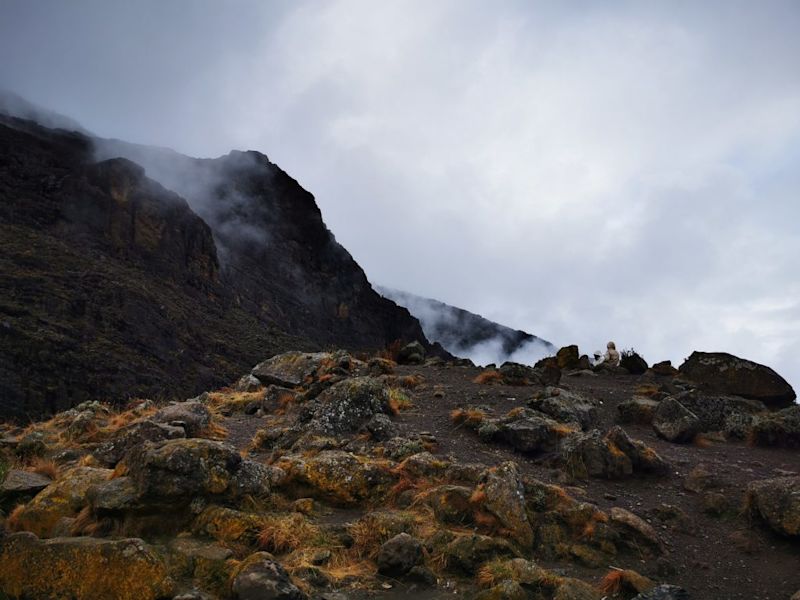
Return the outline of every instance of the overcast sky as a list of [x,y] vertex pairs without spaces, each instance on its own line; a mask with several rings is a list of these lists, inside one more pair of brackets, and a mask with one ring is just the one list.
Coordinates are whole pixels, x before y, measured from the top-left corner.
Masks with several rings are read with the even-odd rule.
[[680,2],[388,1],[268,2],[0,0],[0,85],[74,118],[99,135],[164,146],[195,156],[219,156],[233,148],[261,150],[315,195],[329,227],[376,282],[454,304],[561,344],[578,343],[588,354],[615,339],[619,348],[635,347],[651,362],[668,358],[679,364],[692,350],[728,351],[769,365],[800,386],[800,2]]

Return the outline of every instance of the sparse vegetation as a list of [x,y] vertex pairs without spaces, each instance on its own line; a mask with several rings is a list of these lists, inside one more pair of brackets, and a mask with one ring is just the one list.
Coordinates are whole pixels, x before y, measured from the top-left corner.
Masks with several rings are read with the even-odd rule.
[[478,375],[472,382],[479,384],[484,384],[501,383],[503,379],[502,375],[499,371],[493,370],[486,370]]
[[450,417],[453,422],[459,425],[464,424],[471,426],[476,426],[483,422],[488,416],[484,410],[478,408],[471,407],[467,408],[461,408],[455,409],[450,413]]
[[413,403],[407,393],[399,388],[390,388],[388,392],[389,398],[389,405],[392,413],[396,415],[405,410],[413,408]]

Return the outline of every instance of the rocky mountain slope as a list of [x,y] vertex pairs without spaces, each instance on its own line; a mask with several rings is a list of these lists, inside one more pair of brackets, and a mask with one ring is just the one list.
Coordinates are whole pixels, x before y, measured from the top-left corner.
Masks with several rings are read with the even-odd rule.
[[394,341],[419,339],[430,348],[416,318],[374,292],[361,268],[326,228],[312,195],[259,152],[237,152],[212,160],[193,159],[162,150],[152,150],[150,163],[162,157],[161,171],[148,164],[172,189],[154,181],[141,166],[108,150],[112,144],[80,133],[43,127],[31,121],[0,115],[0,413],[19,416],[63,409],[88,399],[123,399],[138,396],[187,396],[226,381],[263,356],[291,348],[312,350],[332,346],[361,350],[383,348]]
[[527,332],[512,329],[485,318],[480,315],[431,299],[377,285],[376,290],[387,298],[408,309],[420,322],[427,337],[431,340],[439,343],[454,355],[465,357],[480,365],[499,364],[508,361],[532,364],[541,358],[554,354],[556,349],[551,343]]
[[[210,391],[190,401],[165,404],[137,400],[122,408],[89,402],[26,428],[0,427],[0,593],[8,597],[143,600],[428,598],[474,598],[478,600],[592,600],[787,599],[800,590],[800,470],[800,406],[772,410],[759,400],[733,395],[746,380],[748,395],[794,397],[792,389],[768,368],[732,357],[696,353],[679,371],[663,363],[636,376],[621,368],[583,370],[557,366],[555,358],[536,368],[510,364],[494,371],[434,358],[414,366],[401,366],[380,357],[362,361],[343,351],[314,353],[288,352],[259,363],[232,387]],[[727,372],[745,364],[749,372],[730,378]],[[705,373],[686,377],[700,363]],[[721,391],[704,391],[711,382]]]

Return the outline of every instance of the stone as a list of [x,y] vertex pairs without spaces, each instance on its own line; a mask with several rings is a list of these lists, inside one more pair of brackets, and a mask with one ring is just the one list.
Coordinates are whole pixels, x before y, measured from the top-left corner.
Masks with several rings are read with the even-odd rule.
[[598,410],[593,401],[577,393],[553,387],[547,387],[541,396],[528,401],[528,406],[533,409],[545,414],[562,423],[578,423],[584,431],[596,426],[599,422]]
[[629,511],[620,507],[612,507],[609,512],[610,521],[612,525],[616,527],[620,533],[622,541],[638,552],[648,549],[657,554],[663,553],[664,548],[654,528],[642,519]]
[[168,561],[170,572],[177,576],[191,579],[205,589],[220,595],[224,595],[226,591],[230,568],[228,562],[233,556],[233,551],[219,544],[190,537],[178,537],[170,542],[168,548]]
[[166,440],[184,438],[186,434],[184,427],[170,425],[149,420],[143,420],[126,426],[118,430],[112,438],[103,443],[91,453],[99,462],[108,467],[113,467],[124,458],[129,451],[142,445],[147,442],[160,442]]
[[366,430],[371,434],[373,439],[377,441],[385,441],[397,436],[397,428],[387,414],[379,413],[372,416],[365,426]]
[[421,500],[431,507],[437,520],[446,524],[463,524],[472,523],[474,508],[470,500],[473,490],[464,486],[446,484],[431,488],[421,496]]
[[381,380],[371,377],[356,377],[339,382],[321,393],[308,408],[306,413],[298,424],[304,430],[326,435],[339,435],[358,432],[375,414],[392,414],[388,388]]
[[523,548],[530,548],[533,544],[533,530],[526,513],[524,489],[518,467],[516,463],[508,461],[487,470],[482,478],[479,488],[486,496],[482,507],[496,517],[502,526],[509,532],[509,536]]
[[516,557],[517,553],[507,540],[476,534],[465,534],[457,537],[447,544],[443,551],[448,570],[462,573],[472,577],[480,565],[494,558]]
[[651,370],[655,375],[672,377],[676,376],[680,372],[674,367],[673,367],[670,360],[665,360],[652,365]]
[[258,391],[264,387],[261,381],[251,373],[242,376],[237,382],[234,387],[235,390],[239,392],[253,392]]
[[700,385],[703,390],[714,393],[729,394],[762,401],[770,408],[782,408],[790,406],[797,396],[787,381],[769,367],[725,353],[693,352],[690,356],[679,368],[680,375]]
[[243,460],[230,481],[228,495],[233,498],[243,498],[249,496],[258,498],[267,496],[274,485],[279,485],[285,476],[285,472],[279,468],[250,460]]
[[9,499],[35,495],[40,491],[44,489],[52,483],[51,479],[43,475],[31,472],[15,469],[8,471],[4,480],[0,486],[0,498]]
[[234,572],[231,589],[236,600],[305,600],[308,596],[299,590],[291,581],[288,574],[280,564],[274,560],[270,554],[263,552],[258,552],[251,555],[241,562]]
[[397,359],[398,364],[405,365],[419,365],[424,363],[426,354],[425,349],[419,341],[414,341],[400,348]]
[[576,433],[566,438],[562,443],[560,449],[560,464],[570,476],[582,478],[591,477],[600,477],[612,479],[620,479],[636,475],[666,475],[670,466],[656,452],[640,441],[631,439],[622,428],[617,426],[609,430],[604,437],[598,429],[583,433]]
[[776,412],[761,416],[752,420],[748,438],[754,445],[765,446],[795,448],[800,448],[800,404]]
[[422,546],[420,542],[407,533],[400,533],[382,544],[376,558],[376,563],[380,574],[390,577],[402,577],[423,560]]
[[474,600],[525,600],[529,597],[524,589],[519,583],[512,580],[505,580],[490,588],[482,591],[474,596]]
[[748,485],[746,496],[746,506],[751,516],[758,516],[775,531],[781,534],[789,536],[800,536],[800,476],[755,481]]
[[262,384],[267,385],[273,384],[279,386],[289,388],[296,388],[312,381],[315,374],[324,361],[333,359],[333,355],[327,352],[307,353],[293,351],[274,356],[260,363],[252,369],[251,374],[259,380]]
[[579,350],[577,345],[571,345],[569,346],[563,347],[557,351],[556,356],[557,364],[560,369],[576,369],[580,368],[580,363]]
[[653,427],[657,434],[668,441],[676,443],[687,443],[692,441],[701,430],[701,423],[698,417],[686,408],[672,396],[661,401],[654,414]]
[[153,600],[172,596],[174,585],[162,560],[140,539],[107,540],[88,537],[39,540],[35,535],[25,532],[5,537],[0,544],[0,589],[11,597],[40,598],[72,598],[76,600],[106,600],[110,598],[121,600]]
[[654,418],[655,412],[659,405],[659,402],[649,398],[643,397],[634,397],[633,399],[620,403],[617,407],[619,414],[619,422],[629,424],[638,424],[651,425]]
[[564,435],[570,433],[572,429],[563,425],[541,413],[527,408],[520,408],[513,411],[496,422],[497,429],[493,436],[499,438],[521,452],[534,452],[542,450],[552,450],[556,448]]
[[643,375],[648,369],[648,364],[639,354],[634,351],[627,351],[623,350],[620,356],[620,366],[628,371],[631,375]]
[[186,401],[168,405],[153,415],[152,420],[158,423],[164,423],[182,427],[185,433],[185,437],[196,437],[211,424],[211,415],[206,405],[199,401]]

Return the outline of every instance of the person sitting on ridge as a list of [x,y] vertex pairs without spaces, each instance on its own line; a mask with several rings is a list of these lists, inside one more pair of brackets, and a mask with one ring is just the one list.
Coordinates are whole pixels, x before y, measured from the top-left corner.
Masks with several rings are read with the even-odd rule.
[[595,368],[601,368],[618,367],[620,364],[620,355],[616,348],[614,341],[609,341],[607,345],[607,350],[600,361],[595,364]]

